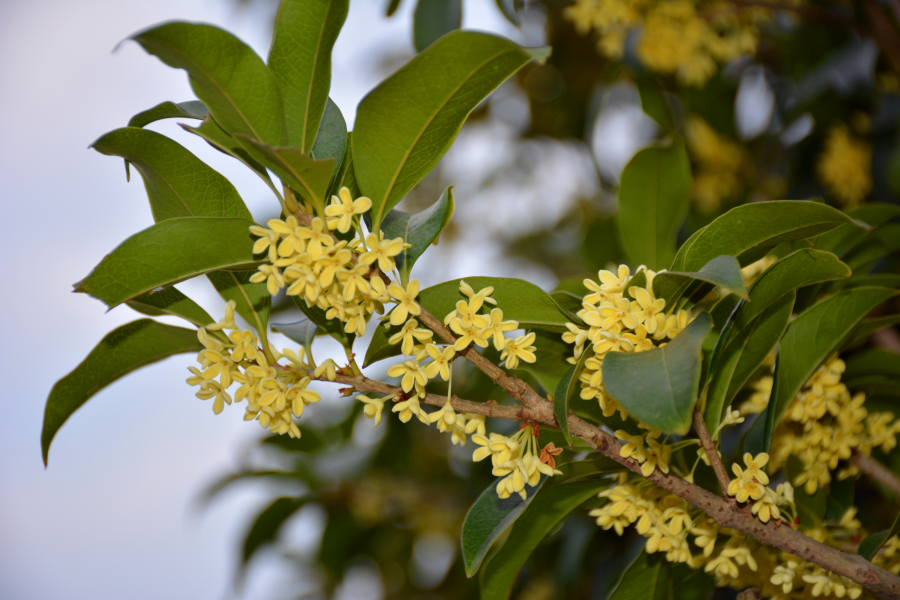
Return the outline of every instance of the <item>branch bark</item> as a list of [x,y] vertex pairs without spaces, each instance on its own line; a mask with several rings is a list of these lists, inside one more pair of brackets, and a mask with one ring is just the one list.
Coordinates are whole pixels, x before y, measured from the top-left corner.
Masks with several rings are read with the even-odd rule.
[[720,457],[715,444],[710,435],[706,427],[703,415],[698,411],[693,411],[693,422],[694,428],[709,459],[716,476],[724,498],[734,505],[734,499],[727,492],[730,483],[730,479]]
[[863,473],[892,492],[896,496],[900,499],[900,478],[896,474],[881,463],[869,456],[856,451],[851,456],[850,461]]

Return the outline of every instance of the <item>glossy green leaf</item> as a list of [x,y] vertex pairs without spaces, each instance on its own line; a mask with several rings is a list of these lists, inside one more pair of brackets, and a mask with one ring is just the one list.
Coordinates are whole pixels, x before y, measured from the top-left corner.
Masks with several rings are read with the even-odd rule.
[[229,33],[213,26],[187,23],[172,22],[138,33],[133,37],[147,52],[156,56],[169,66],[187,70],[192,88],[197,96],[207,107],[217,123],[227,132],[244,134],[253,139],[272,145],[285,145],[287,141],[282,100],[274,75],[252,49]]
[[847,290],[826,299],[805,311],[790,324],[780,344],[782,357],[779,372],[778,393],[770,402],[770,407],[774,407],[774,424],[779,423],[790,402],[804,383],[820,364],[833,352],[864,316],[877,306],[898,292],[889,289],[860,287]]
[[338,190],[346,186],[354,199],[363,195],[356,180],[355,171],[353,165],[353,158],[350,149],[352,145],[352,132],[348,132],[347,137],[347,142],[344,157],[335,176],[332,186],[332,190]]
[[200,217],[167,219],[128,238],[101,261],[87,277],[78,284],[75,291],[90,294],[112,307],[160,287],[167,287],[195,276],[222,269],[243,270],[254,268],[257,262],[252,255],[253,240],[249,230],[254,221],[242,218],[215,218]]
[[846,511],[854,506],[854,487],[855,483],[853,477],[840,480],[833,479],[830,484],[830,489],[827,498],[826,508],[824,516],[827,519],[839,521]]
[[[495,287],[492,297],[497,300],[499,307],[503,310],[504,320],[516,320],[523,329],[540,329],[559,332],[566,331],[565,324],[569,319],[548,294],[536,286],[523,280],[508,278],[468,277],[464,279],[476,291],[491,286]],[[419,303],[440,320],[454,310],[457,302],[466,299],[459,291],[459,279],[423,289],[417,297]],[[388,339],[401,328],[393,327],[386,330],[379,325],[374,334],[366,353],[365,364],[370,364],[400,354],[400,345],[390,345]]]
[[[519,571],[534,549],[558,524],[583,503],[614,482],[601,475],[621,471],[621,465],[603,456],[593,461],[578,461],[582,463],[593,462],[597,465],[583,465],[576,462],[558,466],[564,474],[551,477],[515,522],[505,543],[482,567],[480,579],[481,597],[485,600],[498,600],[508,598]],[[586,471],[594,473],[589,475]]]
[[235,311],[262,335],[266,330],[271,310],[271,298],[265,282],[257,283],[252,283],[248,280],[257,271],[238,271],[228,270],[208,273],[207,276],[217,291],[225,301],[235,301]]
[[707,428],[711,431],[715,431],[720,423],[724,407],[729,405],[754,373],[758,370],[784,333],[790,321],[796,294],[792,291],[746,322],[736,318],[730,336],[717,363],[715,372],[711,372],[711,380],[707,393],[707,403],[704,415]]
[[128,123],[128,127],[133,127],[142,128],[149,124],[163,119],[176,118],[204,119],[208,116],[209,112],[205,105],[199,101],[188,101],[180,103],[175,103],[168,101],[159,104],[147,110],[133,116]]
[[387,17],[391,17],[395,13],[399,6],[401,0],[389,0],[389,2],[385,13]]
[[167,137],[153,131],[132,127],[112,131],[94,142],[91,147],[105,155],[121,157],[136,167],[143,177],[154,218],[157,222],[171,218],[196,216],[209,217],[236,217],[253,218],[234,187],[227,179],[204,163],[184,147]]
[[235,134],[234,137],[253,150],[260,162],[273,171],[283,182],[302,194],[315,208],[318,215],[324,218],[324,209],[327,193],[335,167],[335,158],[317,160],[303,153],[297,148],[284,146],[276,147],[259,142],[241,134]]
[[653,290],[656,297],[665,299],[668,306],[679,299],[694,281],[700,281],[723,287],[747,299],[747,292],[741,274],[741,266],[733,256],[722,255],[712,259],[696,272],[684,272],[676,271],[659,273],[653,280]]
[[711,374],[716,373],[722,354],[730,336],[735,322],[736,311],[744,301],[733,294],[729,294],[720,299],[710,310],[710,315],[713,320],[713,327],[705,339],[702,347],[704,355],[703,366],[701,376],[701,389],[707,388],[711,379]]
[[446,188],[438,201],[427,209],[413,215],[397,210],[391,210],[385,217],[382,223],[382,230],[386,238],[394,238],[401,237],[412,246],[403,250],[395,259],[400,273],[402,282],[408,282],[411,270],[417,260],[427,249],[432,244],[436,242],[440,234],[449,222],[454,211],[454,203],[453,186]]
[[310,349],[318,327],[317,325],[307,318],[296,322],[288,323],[273,323],[271,327],[273,331],[281,333],[293,341],[299,344],[308,350]]
[[379,229],[384,216],[436,165],[449,148],[471,110],[492,91],[535,56],[509,40],[482,33],[454,31],[441,38],[370,92],[358,106],[352,145],[355,172],[361,191],[373,201],[372,214],[375,230]]
[[569,430],[568,420],[570,400],[573,394],[580,391],[579,378],[583,370],[586,360],[594,354],[593,347],[589,346],[583,350],[578,362],[569,369],[562,378],[556,388],[553,400],[554,404],[554,415],[567,444],[571,448],[573,443],[572,436]]
[[851,221],[850,217],[831,207],[817,201],[783,201],[757,202],[736,207],[695,233],[680,249],[672,265],[672,271],[692,271],[700,268],[712,259],[721,255],[731,255],[736,257],[743,267],[763,257],[778,244],[815,237]]
[[892,537],[900,533],[900,514],[897,515],[890,529],[871,534],[862,541],[858,549],[858,554],[867,560],[871,560],[888,540]]
[[669,267],[676,253],[676,234],[686,215],[690,204],[691,188],[691,170],[683,140],[677,136],[669,147],[649,147],[638,152],[626,166],[622,173],[618,196],[619,209],[618,218],[622,246],[630,263],[634,265],[645,265],[654,271]]
[[636,419],[656,429],[672,433],[685,434],[690,429],[693,409],[698,395],[702,363],[701,345],[712,326],[712,320],[708,313],[702,311],[683,331],[664,347],[637,353],[610,352],[604,356],[602,369],[604,385],[609,395],[622,405]]
[[[337,319],[330,319],[326,318],[326,312],[317,306],[307,306],[305,300],[295,296],[291,296],[294,303],[301,312],[323,332],[328,334],[341,344],[346,350],[351,350],[355,336],[346,333],[343,328],[344,324]],[[369,326],[378,326],[375,322]],[[378,333],[376,330],[376,337]]]
[[576,313],[582,309],[583,297],[567,291],[559,290],[561,291],[555,291],[550,294],[553,299],[562,310],[567,313],[572,323],[581,324],[582,322]]
[[882,226],[867,235],[865,240],[846,253],[843,259],[854,272],[858,273],[869,269],[880,259],[900,251],[900,223],[890,223]]
[[462,0],[419,0],[414,13],[413,22],[413,31],[414,45],[417,52],[421,52],[442,36],[451,31],[460,29],[462,25]]
[[842,380],[877,375],[887,375],[900,377],[900,354],[883,348],[871,348],[844,358],[846,369],[842,376]]
[[307,502],[306,498],[282,497],[277,499],[260,513],[247,533],[243,545],[242,560],[244,567],[256,552],[265,545],[274,542],[282,525]]
[[124,325],[109,333],[72,372],[55,383],[46,402],[41,439],[43,461],[47,464],[50,445],[55,435],[72,414],[99,391],[124,376],[140,368],[176,354],[198,352],[204,348],[198,340],[196,330],[175,327],[159,323],[150,319],[142,319]]
[[876,228],[894,218],[900,216],[900,209],[897,205],[885,203],[872,203],[855,208],[847,213],[854,220],[816,238],[810,239],[818,249],[831,252],[840,257],[844,255],[857,244],[866,238],[871,231],[869,228]]
[[776,411],[772,399],[777,397],[779,393],[779,374],[782,362],[780,347],[776,344],[776,353],[775,366],[773,374],[773,384],[767,408],[759,415],[745,435],[743,443],[744,451],[756,455],[763,452],[768,453],[770,448],[773,433],[777,424],[775,419]]
[[268,67],[274,75],[283,100],[287,133],[286,145],[298,148],[301,152],[308,153],[312,150],[326,107],[331,80],[331,57],[332,49],[347,16],[349,0],[283,0],[279,6],[275,21],[274,36],[268,60]]
[[216,321],[202,308],[189,298],[174,287],[169,287],[159,291],[146,293],[127,301],[128,306],[141,313],[150,316],[176,316],[184,319],[197,327],[204,327]]
[[653,76],[646,75],[638,77],[636,83],[640,98],[643,111],[652,118],[662,127],[670,130],[674,128],[674,121],[671,109],[663,91]]
[[624,572],[610,595],[608,600],[667,600],[671,585],[671,569],[663,553],[649,554],[644,549]]
[[[325,111],[320,123],[319,128],[311,153],[312,158],[320,160],[334,158],[335,162],[331,179],[330,191],[336,193],[339,189],[334,184],[342,163],[345,158],[348,142],[348,133],[346,123],[340,109],[329,97]],[[330,196],[326,195],[325,199],[326,205]]]

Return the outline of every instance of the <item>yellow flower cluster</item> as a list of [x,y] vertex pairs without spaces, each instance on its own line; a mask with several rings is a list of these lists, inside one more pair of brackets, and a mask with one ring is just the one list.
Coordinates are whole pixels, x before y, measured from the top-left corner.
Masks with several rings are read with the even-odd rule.
[[[382,233],[371,233],[363,239],[359,219],[371,206],[371,201],[364,196],[353,200],[348,189],[344,186],[325,209],[326,219],[314,217],[309,226],[303,226],[295,216],[269,220],[266,228],[254,225],[249,230],[259,238],[252,249],[255,254],[267,252],[269,262],[260,266],[250,281],[257,283],[265,281],[270,295],[285,287],[287,295],[301,297],[309,307],[316,306],[325,311],[328,319],[338,318],[343,324],[345,332],[359,336],[365,335],[368,317],[375,312],[383,313],[383,304],[394,298],[402,307],[413,300],[419,288],[417,282],[414,293],[394,284],[388,287],[380,277],[368,278],[370,271],[376,266],[386,273],[395,269],[394,257],[410,246],[401,238],[385,240]],[[351,241],[339,240],[331,232],[348,233],[352,226],[357,234]]]
[[524,501],[527,497],[526,484],[532,488],[537,486],[542,475],[549,476],[563,474],[554,468],[553,454],[558,454],[552,447],[552,443],[542,451],[539,447],[533,426],[523,423],[522,427],[515,435],[508,437],[494,432],[488,437],[481,433],[472,436],[473,441],[480,446],[473,454],[473,461],[478,462],[490,456],[493,464],[492,475],[503,478],[497,483],[496,492],[500,498],[504,499],[517,492]]
[[[422,422],[426,424],[437,423],[437,429],[443,433],[450,433],[453,445],[465,446],[467,440],[466,436],[473,434],[485,435],[485,419],[484,415],[465,414],[455,413],[449,399],[442,408],[429,414],[422,410],[418,394],[401,400],[397,400],[392,412],[399,412],[401,421],[405,423],[415,416]],[[390,400],[392,396],[386,396],[379,398],[373,398],[360,394],[355,398],[365,404],[364,413],[376,426],[380,423],[385,401]]]
[[823,149],[816,166],[818,177],[828,190],[841,205],[848,208],[858,205],[868,196],[872,189],[872,148],[869,143],[852,135],[846,125],[836,125],[828,132]]
[[[855,449],[868,455],[873,447],[880,446],[887,452],[896,446],[896,436],[900,429],[900,423],[892,413],[868,413],[864,406],[865,394],[860,392],[852,396],[840,378],[846,367],[844,362],[835,355],[817,369],[793,399],[773,437],[772,450],[772,471],[782,467],[791,455],[798,456],[804,469],[793,481],[794,485],[804,485],[807,493],[813,494],[818,488],[829,484],[840,460],[847,460]],[[840,479],[856,474],[856,467],[850,466],[837,473]]]
[[[568,331],[562,335],[563,342],[574,345],[574,355],[567,360],[574,365],[586,349],[594,354],[586,359],[580,378],[582,400],[596,399],[606,416],[610,416],[618,410],[624,420],[628,413],[613,399],[606,394],[602,379],[602,360],[608,352],[640,352],[664,345],[686,327],[689,321],[689,314],[683,310],[665,312],[665,300],[653,296],[652,283],[656,273],[641,266],[633,277],[628,266],[622,264],[615,273],[603,270],[598,272],[599,283],[585,278],[584,285],[590,291],[583,299],[582,308],[577,314],[587,326],[586,330],[572,323],[566,323]],[[647,278],[643,287],[628,285],[640,272]]]
[[565,17],[572,21],[577,31],[583,35],[593,32],[598,36],[598,51],[608,58],[619,59],[623,56],[626,42],[632,31],[639,31],[635,50],[643,66],[658,73],[675,75],[683,85],[701,86],[716,72],[717,66],[742,56],[755,54],[759,35],[758,23],[771,18],[769,11],[753,8],[736,11],[733,6],[721,2],[692,0],[576,0],[575,4],[565,10]]
[[[668,562],[681,563],[714,575],[718,587],[730,586],[734,589],[756,588],[764,598],[798,598],[827,596],[857,598],[863,593],[859,585],[794,556],[761,543],[746,534],[720,526],[682,499],[644,480],[632,481],[623,473],[618,484],[601,492],[598,496],[608,501],[589,513],[604,530],[614,529],[618,535],[623,535],[625,528],[634,525],[638,533],[648,539],[644,549],[648,553],[664,552]],[[847,540],[858,534],[859,522],[854,519],[856,509],[851,507],[839,522],[822,526],[804,532],[817,540],[837,546],[839,540]],[[784,484],[772,494],[774,503],[793,508],[792,491],[789,485]],[[881,553],[876,560],[892,560],[900,572],[900,553],[887,558],[887,553],[900,549],[896,536],[886,545],[892,549]],[[759,461],[752,461],[747,470],[761,473]],[[689,537],[700,551],[694,555]],[[767,503],[769,509],[778,507]]]
[[750,165],[746,152],[740,145],[727,139],[715,131],[699,116],[690,116],[685,123],[685,132],[687,147],[693,160],[694,168],[692,199],[698,210],[704,213],[713,213],[719,210],[723,201],[735,198],[745,185]]
[[[305,352],[301,346],[297,353],[285,348],[282,355],[270,346],[269,354],[277,360],[287,357],[290,368],[268,361],[253,332],[240,330],[234,323],[234,301],[226,304],[225,317],[221,322],[199,329],[198,338],[204,347],[197,359],[201,367],[188,367],[192,374],[186,383],[201,387],[195,396],[204,400],[214,398],[213,408],[214,414],[220,414],[226,404],[248,400],[243,420],[258,420],[261,426],[276,434],[286,434],[296,438],[300,437],[300,431],[292,417],[300,417],[306,405],[320,401],[320,394],[307,388],[310,379],[305,372],[312,367],[305,362]],[[235,384],[239,386],[232,397],[227,390]],[[329,366],[323,365],[320,370],[327,370]],[[320,376],[318,369],[314,375]],[[230,330],[227,336],[222,334]]]
[[793,488],[788,481],[778,485],[775,491],[768,487],[769,479],[766,472],[762,470],[769,461],[769,454],[761,453],[754,457],[749,453],[745,453],[743,457],[745,468],[740,467],[737,463],[732,465],[732,470],[736,477],[730,482],[727,493],[741,503],[753,501],[751,510],[763,523],[768,522],[771,518],[781,520],[781,512],[778,505],[790,505],[795,513]]

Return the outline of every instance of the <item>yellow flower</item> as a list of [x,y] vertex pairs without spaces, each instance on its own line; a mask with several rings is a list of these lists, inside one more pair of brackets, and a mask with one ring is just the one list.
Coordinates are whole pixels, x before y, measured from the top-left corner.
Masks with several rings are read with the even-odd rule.
[[391,271],[396,267],[394,257],[398,255],[406,248],[412,247],[411,245],[404,242],[403,238],[385,239],[383,232],[371,233],[366,237],[366,241],[369,251],[362,254],[359,259],[359,262],[366,265],[371,265],[377,261],[380,270],[386,273]]
[[482,337],[481,329],[473,328],[466,329],[462,327],[460,318],[453,318],[450,322],[450,329],[459,337],[454,344],[454,349],[459,353],[473,343],[482,348],[487,347],[488,341]]
[[496,305],[497,301],[489,296],[494,292],[494,286],[489,286],[480,290],[476,293],[472,287],[468,283],[461,279],[459,288],[461,293],[471,299],[476,295],[482,296],[484,302],[492,305]]
[[372,205],[371,200],[367,197],[363,196],[353,200],[350,192],[347,187],[342,187],[339,191],[338,195],[332,195],[331,204],[325,208],[325,212],[327,219],[327,224],[329,229],[336,229],[342,233],[347,233],[352,225],[352,218],[356,215],[361,215],[370,209]]
[[428,416],[422,409],[417,395],[413,395],[405,401],[399,402],[392,408],[392,412],[399,413],[400,420],[404,423],[408,422],[412,416],[416,416],[421,422],[427,425],[429,424]]
[[598,271],[598,277],[600,281],[600,290],[607,293],[614,292],[623,292],[631,278],[630,269],[627,265],[620,265],[616,274],[609,271],[603,270]]
[[469,302],[461,300],[456,303],[456,314],[462,328],[465,329],[476,328],[480,329],[488,326],[489,322],[488,318],[478,313],[484,301],[483,297],[475,294]]
[[779,565],[774,568],[774,572],[769,581],[776,586],[780,586],[785,594],[787,594],[791,592],[793,588],[793,582],[796,574],[795,569],[799,564],[795,561],[790,560],[784,565]]
[[732,480],[727,489],[728,494],[735,497],[737,501],[743,503],[749,499],[758,500],[765,494],[765,487],[751,478],[745,478],[742,470],[737,464],[733,464],[732,469],[737,478]]
[[636,316],[631,312],[631,303],[625,298],[613,299],[601,304],[599,312],[603,320],[600,326],[606,330],[610,330],[620,323],[625,327],[629,329],[633,329],[637,327],[638,323]]
[[252,234],[261,237],[254,242],[252,250],[253,254],[258,254],[268,250],[268,258],[271,263],[278,259],[276,242],[281,238],[278,233],[269,229],[264,228],[258,225],[254,225],[249,228]]
[[465,414],[466,420],[465,434],[471,434],[476,433],[482,436],[485,434],[485,415]]
[[342,296],[345,302],[349,302],[353,300],[356,294],[357,290],[362,294],[368,293],[370,289],[370,285],[366,277],[369,269],[364,265],[358,265],[351,269],[342,271],[337,273],[338,279],[343,287],[343,292]]
[[418,320],[411,318],[406,321],[401,330],[389,338],[389,343],[392,344],[402,343],[401,352],[405,355],[412,355],[414,352],[414,346],[417,342],[429,342],[432,338],[432,333],[429,329],[418,328]]
[[426,385],[428,380],[424,370],[418,362],[412,360],[408,360],[401,363],[396,364],[390,367],[386,372],[389,377],[401,377],[401,387],[403,391],[409,393],[417,383],[422,386]]
[[447,432],[453,430],[457,421],[457,416],[453,409],[450,401],[448,400],[440,410],[432,412],[428,417],[430,423],[437,423],[438,430],[442,432]]
[[507,369],[516,369],[520,360],[530,363],[534,363],[536,359],[534,352],[537,349],[532,345],[536,338],[536,334],[532,332],[524,336],[520,336],[513,340],[508,340],[505,348],[501,354],[501,360],[505,360],[505,365]]
[[647,458],[644,446],[644,439],[643,435],[632,435],[624,430],[617,430],[614,435],[619,439],[626,442],[620,450],[620,456],[624,458],[632,458],[639,463],[643,463]]
[[446,347],[443,351],[436,345],[430,343],[425,346],[426,353],[434,360],[427,364],[425,372],[428,379],[432,379],[439,374],[444,381],[448,381],[450,377],[449,367],[452,363],[455,356],[456,352],[453,346]]
[[764,523],[768,522],[770,518],[780,519],[780,511],[776,505],[776,501],[770,490],[767,489],[765,494],[758,500],[754,503],[751,510],[753,514],[756,514],[760,520]]
[[277,219],[272,219],[267,222],[268,227],[280,235],[282,240],[278,245],[278,256],[285,257],[290,256],[295,253],[300,253],[304,251],[305,247],[305,242],[303,237],[299,237],[303,230],[295,216],[288,216],[284,221]]
[[232,352],[232,359],[238,363],[245,357],[250,360],[255,360],[257,352],[257,338],[251,331],[240,331],[236,330],[229,333],[229,338],[234,345]]
[[297,229],[296,237],[308,240],[306,243],[305,251],[309,253],[313,259],[318,259],[323,253],[334,245],[334,241],[330,234],[324,221],[320,217],[315,217],[312,222],[310,227],[302,227]]
[[484,329],[482,333],[485,339],[489,339],[493,337],[493,342],[494,346],[498,351],[502,351],[505,347],[507,343],[507,339],[503,333],[518,329],[519,323],[513,320],[503,321],[503,314],[502,310],[498,308],[493,308],[490,314],[490,321]]
[[368,419],[373,419],[373,425],[378,426],[381,420],[384,403],[387,397],[377,398],[370,398],[364,395],[357,395],[355,398],[365,404],[364,413]]
[[391,312],[390,323],[395,326],[397,326],[406,321],[409,315],[417,316],[421,314],[421,308],[418,304],[415,299],[418,294],[420,289],[420,285],[418,280],[412,280],[407,286],[405,290],[400,286],[393,283],[389,285],[387,289],[390,294],[398,303]]
[[756,479],[757,482],[766,486],[769,482],[769,478],[762,468],[766,466],[769,460],[769,455],[766,453],[758,453],[755,458],[749,453],[743,454],[743,460],[747,468],[743,473],[743,477],[750,479]]
[[324,373],[329,381],[335,381],[336,377],[337,366],[332,359],[327,359],[314,370],[314,378],[321,378]]
[[346,248],[341,248],[326,255],[322,255],[316,262],[316,271],[318,271],[318,283],[322,288],[326,288],[332,284],[336,275],[343,270],[343,266],[351,262],[352,256],[352,252]]
[[251,283],[258,283],[266,281],[268,293],[273,296],[277,294],[278,290],[285,287],[285,281],[279,269],[271,265],[263,264],[258,267],[258,272],[254,273],[249,279]]
[[849,207],[859,204],[872,191],[872,149],[870,144],[851,135],[846,125],[836,125],[829,130],[823,151],[816,166],[818,177],[842,205]]
[[662,313],[665,307],[665,300],[661,298],[655,299],[647,289],[636,287],[632,287],[631,289],[637,301],[631,303],[630,311],[635,317],[639,324],[643,324],[649,334],[655,333],[658,323],[655,315]]

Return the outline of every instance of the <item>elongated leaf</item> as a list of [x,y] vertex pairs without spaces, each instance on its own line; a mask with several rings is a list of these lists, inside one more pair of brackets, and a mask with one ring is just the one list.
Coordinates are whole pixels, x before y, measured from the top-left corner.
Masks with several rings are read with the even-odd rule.
[[534,57],[532,53],[505,39],[482,33],[456,31],[448,34],[421,53],[368,94],[358,107],[352,144],[355,172],[362,192],[371,199],[374,229],[379,229],[385,214],[398,202],[434,167],[449,148],[470,111],[501,83]]
[[852,349],[861,345],[867,341],[872,334],[885,328],[900,324],[900,314],[896,314],[861,321],[842,345],[842,350]]
[[900,288],[900,275],[888,273],[879,273],[877,274],[864,274],[853,276],[848,279],[844,282],[844,287],[874,286],[881,287]]
[[253,240],[249,231],[253,221],[242,218],[179,218],[163,221],[127,239],[101,261],[88,276],[77,285],[76,291],[90,294],[106,303],[110,308],[159,287],[167,287],[195,276],[222,269],[243,270],[254,268],[257,262],[252,255]]
[[385,14],[387,17],[391,17],[396,11],[399,6],[401,0],[389,0],[388,6],[387,6]]
[[408,282],[410,273],[416,261],[432,243],[436,243],[438,237],[449,222],[454,210],[453,186],[449,186],[443,193],[438,201],[429,208],[414,215],[397,210],[390,211],[386,216],[382,224],[382,230],[386,238],[402,237],[411,247],[403,250],[395,259],[403,284]]
[[682,139],[678,136],[669,147],[652,147],[641,150],[632,158],[623,171],[618,195],[619,207],[618,219],[622,246],[630,262],[635,265],[643,264],[653,270],[668,268],[676,254],[676,234],[686,216],[691,197],[691,169]]
[[801,240],[819,235],[851,221],[850,217],[827,205],[811,201],[790,201],[786,200],[745,204],[729,211],[696,233],[681,247],[672,265],[672,271],[692,271],[700,268],[716,256],[725,255],[735,256],[743,267],[761,258],[780,243]]
[[871,203],[856,208],[848,212],[848,216],[852,218],[853,222],[843,225],[825,234],[819,236],[811,240],[818,249],[832,252],[840,258],[852,248],[866,238],[871,231],[867,228],[877,228],[892,219],[900,216],[900,209],[897,205],[884,203]]
[[[559,332],[564,331],[568,317],[556,304],[548,294],[533,284],[519,279],[505,278],[471,277],[464,280],[477,291],[491,285],[495,288],[492,297],[497,300],[499,308],[503,310],[505,320],[515,320],[525,329],[533,328]],[[422,306],[441,320],[455,309],[456,302],[467,299],[459,291],[459,279],[423,289],[416,298]],[[365,365],[400,354],[400,344],[391,346],[387,340],[401,328],[393,326],[387,330],[380,326],[376,330],[366,354]]]
[[[346,123],[340,109],[329,97],[311,153],[312,158],[320,160],[331,158],[335,160],[329,191],[335,193],[339,188],[334,187],[334,183],[337,177],[342,162],[345,158],[348,141],[348,133]],[[324,198],[327,204],[328,195]]]
[[520,20],[517,12],[522,9],[525,0],[496,0],[497,6],[510,23],[518,27],[520,24]]
[[[209,486],[201,493],[197,500],[199,505],[205,505],[209,503],[223,492],[227,490],[236,484],[243,482],[265,481],[267,480],[275,482],[298,483],[302,481],[296,471],[272,471],[247,471],[232,473],[220,479]],[[296,439],[288,436],[277,436],[292,440]]]
[[269,68],[274,74],[283,99],[287,132],[287,145],[298,148],[301,152],[308,153],[312,150],[326,106],[331,80],[331,57],[332,49],[347,16],[349,0],[283,0],[279,7],[275,23],[274,37],[268,59]]
[[866,376],[885,375],[900,377],[900,354],[883,348],[871,348],[854,354],[845,360],[846,368],[841,379],[853,379]]
[[[353,341],[355,340],[355,336],[346,333],[343,328],[344,324],[337,319],[327,319],[326,312],[317,306],[307,306],[305,301],[296,296],[291,296],[294,303],[308,319],[314,323],[319,329],[332,337],[348,350],[352,350]],[[377,331],[375,335],[379,335]]]
[[205,105],[199,101],[187,101],[182,103],[164,102],[159,104],[147,110],[137,114],[130,119],[127,127],[134,127],[141,128],[156,121],[171,118],[181,118],[204,119],[208,116],[209,112]]
[[568,370],[560,381],[556,389],[553,400],[554,404],[554,415],[568,445],[571,449],[573,443],[568,423],[569,405],[570,398],[579,388],[579,378],[583,370],[586,360],[594,354],[591,346],[583,350],[580,360]]
[[900,514],[897,515],[890,529],[871,534],[862,541],[858,549],[858,555],[870,561],[890,538],[900,533]]
[[757,418],[745,436],[743,445],[744,451],[756,455],[763,452],[768,453],[770,448],[773,433],[777,424],[775,419],[776,411],[772,400],[778,396],[779,380],[779,374],[781,367],[781,354],[780,347],[776,344],[776,354],[775,367],[773,375],[773,384],[767,407]]
[[242,559],[244,567],[256,552],[265,545],[274,542],[282,525],[299,509],[306,503],[307,498],[281,497],[276,500],[260,513],[245,537],[243,546]]
[[656,297],[665,299],[668,306],[677,301],[694,281],[700,281],[723,287],[745,298],[748,297],[741,273],[741,266],[733,256],[722,255],[712,259],[696,272],[684,272],[676,271],[659,273],[653,280],[653,290]]
[[701,312],[683,331],[664,347],[637,353],[610,352],[604,356],[602,371],[604,384],[608,393],[638,420],[654,428],[667,432],[685,434],[690,429],[692,411],[697,398],[702,364],[701,346],[712,325],[712,320],[708,313]]
[[[518,573],[532,551],[557,525],[584,502],[613,482],[600,474],[621,471],[623,467],[604,457],[600,464],[605,466],[589,467],[595,475],[587,475],[583,466],[573,467],[578,463],[571,463],[558,467],[565,474],[551,478],[515,522],[506,542],[482,567],[480,579],[481,597],[487,600],[504,599],[509,596]],[[573,475],[571,480],[566,476],[570,469],[582,475]]]
[[335,176],[332,186],[332,190],[339,190],[343,187],[347,187],[353,198],[357,198],[363,195],[356,180],[355,171],[353,165],[353,158],[350,149],[352,145],[352,132],[348,132],[347,137],[347,147],[345,151],[344,157]]
[[796,294],[791,291],[748,322],[744,323],[739,327],[735,324],[731,337],[724,348],[708,388],[706,409],[704,415],[707,427],[711,432],[717,429],[721,420],[723,408],[729,405],[738,393],[761,365],[784,333],[790,320]]
[[609,596],[609,600],[667,600],[671,585],[670,576],[670,567],[662,553],[649,554],[642,550],[631,565],[624,572],[621,578]]
[[253,218],[234,186],[224,177],[204,163],[184,147],[167,137],[152,131],[133,127],[115,130],[98,139],[91,147],[105,155],[122,157],[135,166],[144,179],[154,218],[157,222],[171,218],[196,216],[211,217],[236,217]]
[[41,441],[43,460],[47,464],[50,445],[56,434],[69,417],[95,394],[118,379],[140,368],[176,354],[197,352],[203,349],[194,330],[165,325],[149,319],[142,319],[124,325],[109,333],[73,371],[58,381],[52,388],[45,407]]
[[232,134],[240,133],[270,145],[284,145],[287,141],[281,94],[273,74],[251,48],[230,34],[214,26],[172,22],[138,33],[133,37],[147,52],[156,56],[169,66],[187,70],[192,88],[199,99],[205,104],[216,121],[224,130]]
[[880,259],[900,251],[900,223],[890,223],[882,226],[867,235],[865,240],[846,253],[843,259],[856,274],[869,269]]
[[303,320],[291,323],[272,323],[272,330],[281,333],[308,350],[311,346],[318,327],[315,323],[308,319]]
[[234,134],[235,138],[240,140],[246,146],[253,149],[261,162],[275,173],[283,182],[302,194],[305,198],[311,202],[320,216],[324,217],[325,198],[335,167],[335,158],[330,158],[321,160],[317,160],[303,153],[299,149],[285,146],[279,147],[272,146],[259,142],[241,134]]
[[207,277],[225,301],[235,301],[235,308],[239,315],[261,334],[265,332],[271,310],[271,297],[264,282],[258,283],[252,283],[248,280],[257,271],[235,271],[230,270],[208,273]]
[[202,308],[189,298],[174,287],[169,287],[157,292],[148,292],[126,302],[128,306],[141,313],[150,316],[164,316],[168,315],[180,317],[198,327],[204,327],[216,321]]
[[442,36],[451,31],[460,29],[462,25],[462,0],[419,0],[414,13],[413,22],[414,45],[417,52],[421,52]]
[[782,357],[779,369],[778,393],[770,402],[770,407],[774,407],[774,424],[779,423],[791,400],[814,371],[840,344],[860,320],[874,308],[898,292],[889,289],[860,287],[851,289],[826,299],[804,312],[790,324],[780,344]]

